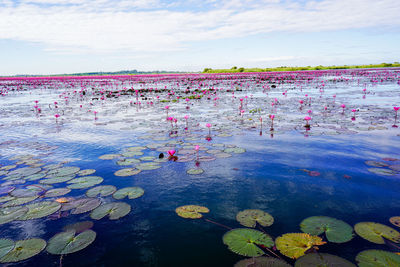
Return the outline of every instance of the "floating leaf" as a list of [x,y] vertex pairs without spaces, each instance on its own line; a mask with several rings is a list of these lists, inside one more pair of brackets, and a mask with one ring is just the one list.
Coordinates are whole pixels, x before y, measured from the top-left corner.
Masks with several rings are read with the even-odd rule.
[[392,217],[388,220],[394,225],[400,227],[400,216],[395,216],[393,217]]
[[2,203],[2,207],[9,207],[22,205],[32,201],[38,198],[38,196],[33,196],[31,197],[27,197],[15,198],[3,204]]
[[116,220],[127,215],[130,211],[132,207],[128,204],[123,202],[112,202],[110,203],[104,204],[98,207],[91,212],[90,216],[92,219],[99,220],[105,217],[106,216],[108,216],[110,220]]
[[230,250],[240,255],[254,257],[260,256],[265,254],[263,250],[257,246],[264,246],[270,248],[275,244],[274,243],[271,237],[264,233],[253,229],[240,228],[238,229],[233,229],[226,233],[223,237],[223,243],[228,246]]
[[302,233],[289,233],[278,237],[275,241],[277,249],[284,255],[291,258],[296,259],[304,255],[306,251],[315,246],[322,245],[326,243],[320,237],[316,236],[312,236],[308,234]]
[[223,152],[225,153],[218,153],[213,155],[217,158],[227,158],[232,157],[232,154],[227,153]]
[[187,169],[187,174],[194,175],[202,174],[204,171],[203,169],[199,168],[192,168],[188,170]]
[[49,240],[48,245],[46,249],[48,253],[59,255],[64,255],[73,253],[81,250],[85,248],[91,244],[95,240],[96,236],[95,232],[91,230],[87,230],[77,235],[76,235],[75,231],[70,231],[58,233]]
[[73,179],[67,182],[67,183],[71,185],[66,186],[71,189],[81,189],[91,187],[95,185],[99,184],[103,182],[103,178],[98,176],[83,176],[85,177],[81,177]]
[[233,266],[235,267],[291,267],[291,265],[282,260],[275,258],[270,257],[266,257],[260,256],[262,257],[254,257],[249,259],[245,259],[238,262]]
[[104,160],[111,160],[121,157],[121,155],[119,154],[107,154],[100,156],[99,159]]
[[304,256],[303,256],[298,259],[295,264],[295,267],[304,267],[315,266],[336,267],[356,267],[356,265],[347,260],[337,256],[325,253],[311,253]]
[[356,260],[357,262],[359,267],[395,267],[400,266],[400,255],[387,251],[379,250],[366,250],[361,252],[356,256]]
[[132,176],[137,174],[141,172],[141,170],[133,168],[125,168],[120,170],[119,170],[114,173],[115,176],[125,177],[128,176]]
[[1,263],[18,262],[32,257],[40,253],[46,246],[46,241],[42,239],[37,238],[33,238],[31,239],[21,240],[16,242],[14,248],[8,253],[3,257],[0,260]]
[[246,150],[242,148],[236,147],[232,148],[228,148],[223,151],[226,153],[234,153],[238,154],[246,152]]
[[128,157],[140,156],[144,154],[143,152],[139,151],[129,151],[121,154],[123,155],[122,156],[126,157],[130,158]]
[[10,193],[11,196],[18,197],[29,197],[38,196],[40,192],[43,192],[44,190],[40,188],[36,187],[29,187],[31,188],[17,189],[16,189]]
[[338,243],[342,243],[350,241],[353,237],[353,228],[348,224],[343,221],[334,218],[323,216],[313,216],[305,219],[301,222],[300,226],[302,231],[309,234],[314,235],[319,235],[325,232],[326,238],[331,242]]
[[390,169],[378,168],[369,168],[368,171],[376,174],[381,175],[389,176],[397,174],[397,172]]
[[14,190],[16,188],[13,186],[3,186],[1,187],[0,188],[0,195],[7,194]]
[[130,147],[126,148],[126,151],[139,151],[144,150],[147,148],[143,146],[138,146],[136,147]]
[[79,176],[85,176],[90,175],[96,172],[96,170],[94,169],[84,169],[86,170],[81,170],[76,174]]
[[395,164],[397,165],[390,165],[389,168],[395,171],[400,171],[400,164]]
[[71,175],[63,176],[59,176],[45,179],[39,181],[39,183],[44,184],[53,184],[66,182],[71,180],[75,178],[75,174]]
[[1,238],[0,241],[0,258],[1,258],[11,251],[14,248],[15,244],[13,240]]
[[45,197],[56,197],[64,195],[70,192],[72,190],[68,188],[54,188],[56,189],[51,189],[47,191],[46,192],[44,196]]
[[90,189],[86,192],[86,196],[89,197],[95,197],[99,196],[102,197],[107,196],[112,194],[117,190],[115,186],[109,185],[103,185],[101,186],[97,186]]
[[369,161],[365,161],[365,164],[369,166],[378,167],[385,167],[390,166],[387,163],[374,161],[370,160]]
[[127,195],[129,199],[133,199],[141,197],[144,193],[144,191],[142,188],[138,187],[128,187],[120,189],[113,194],[113,198],[117,199],[118,200],[125,198]]
[[236,220],[241,224],[244,226],[249,227],[256,227],[257,222],[258,223],[263,226],[268,226],[272,225],[274,221],[273,217],[269,214],[261,210],[255,209],[248,209],[238,213],[236,216]]
[[75,231],[76,233],[80,233],[93,227],[93,225],[94,225],[92,221],[81,221],[83,222],[79,222],[72,224],[68,225],[64,227],[63,226],[63,231],[67,232],[68,231]]
[[61,208],[61,204],[57,202],[53,201],[44,201],[40,202],[26,205],[25,207],[29,208],[28,209],[27,213],[26,213],[17,219],[19,220],[28,220],[40,218],[50,215],[57,211]]
[[22,167],[24,168],[19,168],[15,170],[9,172],[8,175],[9,176],[16,175],[21,177],[28,176],[35,174],[41,171],[41,168],[39,167],[34,168],[30,167]]
[[16,220],[23,215],[27,213],[28,209],[27,207],[23,206],[18,206],[16,207],[12,207],[0,208],[0,225],[3,224]]
[[76,175],[80,170],[80,168],[78,167],[63,167],[54,169],[48,171],[47,176],[48,177],[54,177]]
[[98,207],[101,203],[100,199],[96,198],[80,198],[82,199],[77,199],[64,203],[63,204],[61,210],[62,211],[72,210],[70,214],[80,214],[88,212],[93,210]]
[[388,226],[379,223],[369,222],[359,222],[361,223],[357,223],[354,227],[355,232],[361,237],[373,243],[379,244],[383,244],[385,243],[383,237],[391,241],[398,243],[400,242],[400,233],[394,229]]
[[210,210],[206,207],[195,205],[184,205],[186,206],[181,206],[177,208],[175,210],[178,216],[185,218],[197,219],[202,217],[203,215],[200,213],[208,213],[209,211]]
[[142,163],[136,166],[137,169],[142,170],[154,170],[162,167],[158,164],[154,162],[145,162],[147,163]]
[[140,160],[133,158],[126,158],[128,159],[123,159],[116,162],[118,165],[123,166],[133,165],[141,162]]
[[41,179],[45,177],[46,176],[46,172],[41,172],[25,177],[25,179],[29,181],[33,181]]

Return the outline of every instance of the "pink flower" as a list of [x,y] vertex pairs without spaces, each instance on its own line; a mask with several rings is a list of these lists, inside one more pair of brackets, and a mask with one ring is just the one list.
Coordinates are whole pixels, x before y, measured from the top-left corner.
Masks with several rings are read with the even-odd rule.
[[400,108],[400,107],[394,107],[394,110],[397,112]]
[[300,100],[299,103],[302,104],[305,102],[302,100]]
[[186,121],[189,117],[189,115],[186,115],[184,117]]
[[306,120],[307,122],[312,119],[310,118],[312,117],[307,116],[303,119]]
[[198,146],[200,145],[196,145],[195,148],[196,151],[198,151],[200,147]]
[[357,110],[356,109],[352,109],[352,112],[356,112]]
[[53,115],[56,117],[54,118],[59,118],[61,116],[58,114]]
[[269,117],[272,121],[273,119],[274,121],[275,115],[269,115]]
[[174,150],[168,150],[167,152],[171,157],[175,155],[174,154],[177,152]]
[[341,106],[343,109],[347,106],[345,104],[341,104]]
[[164,109],[167,109],[168,111],[169,107],[168,105],[164,107],[166,108]]
[[206,127],[210,128],[212,126],[209,122],[208,124],[207,122]]

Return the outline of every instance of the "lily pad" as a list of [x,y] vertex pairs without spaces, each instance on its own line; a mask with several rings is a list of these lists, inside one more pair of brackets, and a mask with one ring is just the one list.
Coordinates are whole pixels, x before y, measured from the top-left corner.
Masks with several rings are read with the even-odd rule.
[[130,151],[122,153],[122,156],[130,158],[128,157],[141,156],[144,154],[144,153],[140,151]]
[[218,153],[213,155],[217,158],[227,158],[232,157],[232,154],[227,153],[223,152],[225,153]]
[[253,229],[239,228],[237,229],[233,229],[226,233],[223,237],[223,243],[228,246],[230,250],[240,255],[252,257],[260,256],[265,254],[263,250],[257,246],[264,246],[269,248],[273,246],[274,243],[271,237],[264,233]]
[[46,175],[46,173],[44,172],[40,172],[26,177],[24,178],[29,181],[33,181],[41,179],[45,177]]
[[312,236],[308,234],[304,233],[289,233],[278,237],[275,241],[277,249],[284,255],[290,258],[296,259],[304,255],[306,251],[310,249],[315,246],[323,245],[327,242],[322,241],[321,237],[316,236]]
[[201,174],[205,171],[203,169],[199,168],[192,168],[188,170],[187,169],[187,174],[192,175],[196,175]]
[[28,209],[27,207],[23,206],[18,206],[16,207],[12,207],[0,208],[0,225],[3,224],[16,220],[23,215],[27,213]]
[[17,219],[19,220],[28,220],[40,218],[45,217],[52,214],[57,211],[61,208],[61,204],[57,202],[53,201],[41,201],[43,202],[39,202],[26,205],[25,207],[29,208],[28,209],[27,213],[26,213]]
[[2,207],[9,207],[22,205],[32,201],[38,198],[38,196],[33,196],[31,197],[25,197],[15,198],[3,204],[2,203]]
[[125,177],[128,176],[132,176],[137,174],[141,172],[141,170],[133,168],[125,168],[120,170],[119,170],[114,173],[115,176]]
[[48,171],[47,176],[48,177],[54,177],[76,175],[80,170],[80,168],[78,167],[63,167],[54,169]]
[[226,153],[237,153],[235,154],[245,153],[246,151],[245,149],[237,147],[233,147],[235,148],[227,148],[223,151]]
[[51,189],[47,191],[46,192],[44,196],[45,197],[56,197],[64,195],[70,192],[72,190],[68,188],[54,188],[56,189]]
[[336,267],[356,267],[356,265],[345,259],[337,256],[325,253],[309,253],[311,254],[306,254],[306,255],[299,258],[295,263],[295,267],[304,267],[315,266]]
[[255,257],[248,259],[244,259],[238,262],[233,266],[235,267],[291,267],[291,265],[282,260],[275,258],[270,257],[266,257],[260,256],[262,257]]
[[3,186],[1,187],[0,188],[0,195],[7,194],[14,190],[16,188],[13,186]]
[[101,203],[100,199],[96,198],[80,198],[82,199],[77,199],[64,203],[63,204],[61,210],[62,211],[72,210],[70,214],[80,214],[88,212],[93,210],[98,207]]
[[395,171],[396,171],[400,172],[400,164],[396,164],[394,165],[390,165],[389,168]]
[[104,160],[111,160],[121,157],[121,155],[119,154],[107,154],[100,156],[99,159]]
[[46,249],[48,253],[59,255],[64,255],[73,253],[81,250],[85,248],[91,244],[95,240],[96,236],[95,232],[91,230],[87,230],[77,235],[76,235],[75,231],[70,231],[58,233],[49,240],[48,245]]
[[1,238],[0,241],[0,258],[1,258],[11,251],[14,248],[15,244],[13,240]]
[[392,217],[388,220],[394,225],[400,227],[400,216],[395,216],[393,217]]
[[326,238],[331,242],[338,243],[342,243],[350,241],[353,237],[353,228],[348,224],[343,221],[334,218],[323,216],[313,216],[305,219],[301,222],[300,226],[302,231],[309,234],[314,235],[319,235],[325,232]]
[[393,170],[389,169],[379,168],[369,168],[368,171],[372,173],[374,173],[380,175],[391,176],[397,174],[397,172]]
[[66,186],[71,189],[81,189],[86,188],[99,184],[103,182],[103,178],[98,176],[83,176],[85,177],[81,177],[73,179],[67,182],[67,183],[71,185]]
[[162,167],[158,164],[154,162],[145,162],[147,163],[142,163],[136,166],[137,169],[142,170],[154,170]]
[[256,227],[257,222],[258,223],[263,226],[269,226],[273,224],[274,220],[272,216],[270,214],[258,209],[248,209],[238,213],[236,216],[236,220],[241,224],[244,226],[249,227]]
[[125,198],[127,195],[129,199],[133,199],[141,197],[144,193],[144,191],[142,188],[138,187],[128,187],[120,189],[113,194],[113,198],[117,199],[118,200]]
[[86,192],[86,196],[89,197],[95,197],[99,196],[102,197],[107,196],[112,194],[117,190],[115,186],[111,185],[104,185],[100,186],[97,186],[90,189]]
[[366,250],[361,252],[356,256],[356,260],[357,262],[359,267],[393,267],[400,266],[400,255],[387,251],[381,250]]
[[83,222],[79,222],[72,224],[68,225],[62,228],[64,232],[71,231],[75,231],[76,233],[80,233],[89,229],[93,227],[94,223],[91,221],[81,221]]
[[39,183],[44,184],[53,184],[66,182],[71,180],[75,178],[75,174],[72,175],[63,176],[59,176],[40,180]]
[[40,253],[46,246],[46,241],[42,239],[36,238],[31,238],[33,239],[20,240],[16,242],[14,247],[11,251],[1,258],[0,257],[0,262],[2,263],[17,262],[30,258]]
[[96,170],[94,169],[83,169],[85,170],[81,170],[76,174],[79,176],[85,176],[90,175],[96,172]]
[[210,210],[206,207],[195,205],[184,205],[186,206],[181,206],[177,208],[175,210],[178,216],[185,218],[196,219],[201,218],[203,215],[200,213],[208,213],[209,211]]
[[133,165],[141,162],[140,160],[133,158],[126,158],[128,159],[123,159],[116,162],[118,165],[123,166]]
[[378,167],[385,167],[390,166],[387,163],[374,161],[370,160],[369,161],[365,161],[365,164],[369,166]]
[[400,233],[394,229],[388,226],[379,223],[369,222],[359,222],[361,223],[357,223],[354,227],[355,232],[361,237],[373,243],[379,244],[383,244],[385,243],[383,237],[391,241],[398,243],[400,242]]
[[104,204],[98,207],[91,212],[90,216],[92,219],[99,220],[107,216],[108,216],[110,220],[116,220],[127,215],[130,211],[132,207],[128,204],[123,202],[112,202],[110,203]]
[[31,188],[26,188],[16,189],[10,193],[11,196],[18,197],[28,197],[39,196],[39,193],[43,192],[44,190],[40,188],[36,187],[29,187]]

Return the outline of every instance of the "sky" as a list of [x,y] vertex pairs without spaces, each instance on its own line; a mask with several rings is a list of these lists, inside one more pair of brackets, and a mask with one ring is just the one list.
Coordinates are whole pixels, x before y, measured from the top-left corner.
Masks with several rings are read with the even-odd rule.
[[400,1],[396,0],[229,0],[179,0],[175,1],[153,0],[0,0],[0,75],[33,74],[55,74],[105,71],[134,70],[201,71],[205,68],[257,67],[336,65],[365,64],[400,61]]

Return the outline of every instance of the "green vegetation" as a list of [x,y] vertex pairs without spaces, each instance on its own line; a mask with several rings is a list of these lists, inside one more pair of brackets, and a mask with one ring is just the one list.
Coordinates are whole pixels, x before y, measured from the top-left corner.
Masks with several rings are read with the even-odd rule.
[[266,72],[287,71],[291,71],[314,70],[320,70],[343,69],[350,69],[377,68],[396,67],[400,67],[400,62],[395,62],[393,63],[370,64],[368,65],[353,65],[331,66],[324,66],[320,65],[318,66],[294,67],[290,67],[284,66],[272,68],[242,68],[244,67],[239,68],[235,66],[230,69],[217,69],[205,68],[202,73],[226,73],[249,72]]

